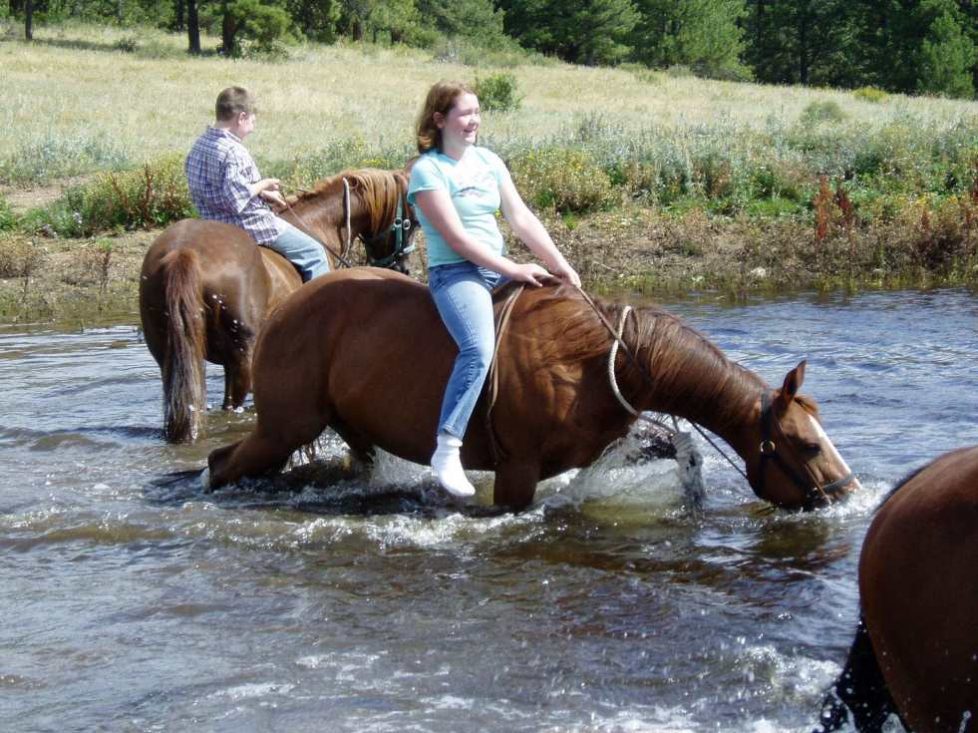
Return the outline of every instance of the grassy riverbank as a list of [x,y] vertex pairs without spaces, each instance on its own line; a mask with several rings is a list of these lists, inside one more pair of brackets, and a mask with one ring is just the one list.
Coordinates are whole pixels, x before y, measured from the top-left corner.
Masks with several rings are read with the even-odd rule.
[[[446,42],[435,52],[373,46],[296,46],[282,63],[185,57],[182,37],[154,31],[70,27],[37,30],[37,42],[0,41],[0,126],[16,133],[0,138],[0,278],[0,318],[50,318],[82,306],[114,308],[135,298],[135,274],[150,231],[189,212],[179,168],[179,159],[209,119],[215,92],[232,83],[246,83],[258,93],[262,110],[258,132],[248,142],[265,173],[279,175],[292,190],[347,167],[399,167],[411,153],[411,127],[424,91],[436,79],[511,74],[524,101],[518,110],[484,113],[482,141],[505,156],[526,199],[538,210],[593,289],[678,293],[709,288],[733,296],[758,290],[975,284],[978,278],[974,225],[978,218],[978,103],[887,95],[874,89],[848,92],[707,81],[672,72],[574,67],[534,57],[484,54]],[[139,191],[144,206],[126,205],[127,191]]]

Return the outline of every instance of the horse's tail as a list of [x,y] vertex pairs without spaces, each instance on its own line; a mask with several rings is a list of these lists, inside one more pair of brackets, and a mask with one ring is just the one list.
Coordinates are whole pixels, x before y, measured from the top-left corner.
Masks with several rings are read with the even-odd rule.
[[166,439],[171,442],[194,441],[197,436],[202,414],[205,407],[205,375],[204,358],[206,341],[203,296],[198,258],[192,250],[181,248],[167,254],[162,263],[165,273],[165,295],[167,331],[166,348],[161,368],[163,385],[164,427]]
[[884,680],[863,618],[861,617],[844,670],[824,700],[820,720],[821,725],[814,733],[828,733],[838,730],[847,724],[850,711],[855,729],[861,733],[879,733],[890,715],[897,712],[892,698]]

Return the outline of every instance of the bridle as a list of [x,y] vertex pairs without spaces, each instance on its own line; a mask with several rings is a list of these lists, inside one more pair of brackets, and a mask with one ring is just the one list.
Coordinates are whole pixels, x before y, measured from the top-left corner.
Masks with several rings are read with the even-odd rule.
[[[404,216],[408,208],[405,193],[398,196],[395,218],[389,228],[371,236],[360,235],[371,266],[389,268],[411,254],[415,249],[415,245],[411,240],[411,232],[413,224],[410,216]],[[375,257],[373,253],[373,247],[387,238],[392,233],[395,238],[395,244],[391,253],[383,257]]]
[[783,430],[773,408],[772,392],[764,391],[761,395],[761,406],[760,421],[761,441],[759,445],[760,466],[759,464],[757,494],[763,496],[766,471],[772,461],[805,493],[805,508],[810,509],[819,504],[832,502],[841,494],[843,489],[855,480],[855,474],[850,472],[845,476],[835,481],[820,485],[814,474],[804,459],[796,462],[803,467],[803,472],[798,470],[792,463],[784,459],[779,451],[779,445],[786,452],[794,453],[796,459],[799,457]]

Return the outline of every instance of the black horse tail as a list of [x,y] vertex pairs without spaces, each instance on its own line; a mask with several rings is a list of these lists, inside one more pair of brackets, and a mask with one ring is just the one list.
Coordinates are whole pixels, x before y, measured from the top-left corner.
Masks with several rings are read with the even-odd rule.
[[864,620],[861,616],[858,627],[844,670],[823,702],[820,718],[820,726],[814,733],[828,733],[838,730],[847,724],[850,711],[855,729],[861,733],[880,733],[885,722],[891,714],[897,713],[893,700],[883,678]]
[[204,357],[206,348],[203,294],[198,259],[192,250],[180,248],[164,257],[167,336],[162,368],[165,437],[170,442],[188,442],[196,439],[205,405],[205,376]]

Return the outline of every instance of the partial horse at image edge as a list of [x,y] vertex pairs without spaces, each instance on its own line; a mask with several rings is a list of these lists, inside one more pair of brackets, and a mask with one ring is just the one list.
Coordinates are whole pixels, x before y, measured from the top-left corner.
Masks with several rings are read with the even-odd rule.
[[[369,460],[374,447],[426,466],[433,450],[440,401],[457,349],[442,325],[427,288],[407,278],[372,267],[333,273],[307,285],[274,313],[259,339],[254,360],[256,427],[243,441],[212,452],[209,461],[211,487],[280,470],[294,450],[315,440],[326,427],[333,427],[358,457]],[[490,413],[485,390],[465,436],[461,459],[466,469],[495,471],[494,503],[517,509],[531,504],[538,481],[594,462],[610,443],[625,436],[635,419],[614,397],[608,378],[609,351],[614,339],[606,324],[619,322],[623,307],[599,302],[592,307],[574,288],[527,288],[515,301],[497,351],[498,392]],[[710,429],[729,443],[746,462],[748,481],[759,497],[785,508],[816,508],[859,488],[859,484],[820,426],[814,401],[796,394],[804,379],[804,362],[788,373],[780,389],[771,389],[757,375],[728,360],[716,346],[672,315],[654,308],[640,308],[624,321],[622,339],[631,355],[619,351],[614,367],[620,390],[638,410],[674,414]]]
[[896,714],[907,729],[921,733],[965,733],[978,729],[978,569],[978,445],[946,453],[904,479],[882,503],[864,539],[859,565],[860,621],[844,670],[823,706],[820,732],[836,731],[847,725],[850,713],[859,733],[878,732],[891,714]]
[[[240,408],[251,389],[251,361],[255,339],[267,315],[303,283],[291,263],[272,249],[258,246],[243,229],[218,222],[189,219],[174,223],[161,233],[145,254],[141,273],[139,299],[141,320],[147,346],[160,368],[163,390],[164,434],[171,443],[195,440],[205,408],[204,360],[224,366],[225,373],[224,409]],[[406,202],[407,172],[366,169],[346,172],[320,182],[312,190],[289,198],[289,207],[279,215],[323,243],[335,268],[338,257],[349,258],[349,243],[361,237],[369,260],[403,271],[415,227],[401,225],[398,216],[413,224],[413,212]]]

